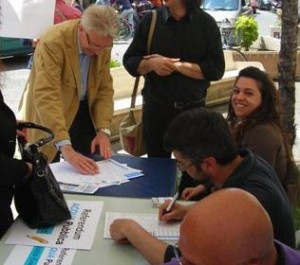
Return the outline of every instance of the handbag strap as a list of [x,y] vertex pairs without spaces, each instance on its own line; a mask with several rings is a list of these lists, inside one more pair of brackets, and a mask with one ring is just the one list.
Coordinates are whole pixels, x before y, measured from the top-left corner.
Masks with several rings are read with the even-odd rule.
[[[28,122],[20,122],[17,127],[19,131],[25,128],[28,129],[37,129],[45,132],[49,134],[49,136],[47,137],[42,138],[38,140],[34,143],[30,144],[30,146],[40,147],[53,140],[54,139],[54,135],[53,131],[46,127],[34,123]],[[26,144],[26,140],[22,137],[18,137],[18,139],[19,143],[24,144],[22,145]]]
[[[151,53],[150,52],[151,44],[153,35],[156,22],[157,14],[156,10],[153,10],[152,13],[152,17],[150,27],[148,34],[147,45],[147,54]],[[135,81],[133,91],[131,97],[131,103],[130,108],[132,111],[135,107],[136,97],[138,89],[139,82],[140,80],[140,76],[137,76],[135,79]]]
[[148,35],[147,44],[147,54],[151,53],[150,52],[151,44],[153,35],[156,22],[157,15],[157,11],[155,10],[153,10],[152,13],[152,17],[149,31]]

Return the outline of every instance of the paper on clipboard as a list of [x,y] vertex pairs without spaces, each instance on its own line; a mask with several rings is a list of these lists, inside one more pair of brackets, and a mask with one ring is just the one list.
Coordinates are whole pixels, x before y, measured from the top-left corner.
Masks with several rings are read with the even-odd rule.
[[127,218],[135,220],[138,223],[147,231],[159,239],[164,240],[178,240],[179,234],[180,223],[175,223],[167,224],[159,221],[157,214],[139,213],[130,213],[110,212],[106,212],[105,221],[104,234],[104,238],[110,239],[111,238],[109,230],[111,223],[116,219],[120,219]]

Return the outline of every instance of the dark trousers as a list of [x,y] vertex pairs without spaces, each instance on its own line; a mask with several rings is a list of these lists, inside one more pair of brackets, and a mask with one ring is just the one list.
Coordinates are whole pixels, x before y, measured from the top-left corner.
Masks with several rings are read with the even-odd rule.
[[[80,101],[80,105],[77,113],[71,126],[69,130],[70,140],[71,138],[72,147],[78,152],[84,155],[90,156],[91,152],[91,143],[94,138],[96,135],[95,129],[89,113],[88,104],[87,100],[84,101]],[[60,153],[59,151],[52,162],[58,162],[60,159]]]
[[10,226],[13,222],[13,215],[9,205],[5,205],[1,210],[0,212],[1,216],[0,223],[0,240],[1,238],[9,228]]
[[[178,115],[186,110],[198,107],[204,107],[204,102],[201,102],[192,106],[183,108],[175,108],[158,105],[149,104],[146,102],[143,106],[143,121],[144,137],[146,144],[146,148],[148,157],[152,157],[171,158],[171,152],[166,151],[163,147],[163,140],[165,132],[167,128],[173,119]],[[187,187],[193,187],[198,186],[199,182],[195,180],[184,171],[181,178],[181,182],[179,186],[179,194]],[[198,199],[197,197],[192,199]]]
[[94,126],[90,116],[90,113],[88,107],[88,103],[86,99],[85,101],[81,101],[80,104],[78,111],[72,124],[69,130],[69,134],[71,139],[72,145],[74,149],[75,150],[85,155],[90,155],[91,153],[91,143],[94,138],[95,138],[96,134]]
[[166,130],[171,121],[181,112],[177,110],[171,109],[172,110],[167,110],[157,106],[152,106],[145,104],[143,106],[143,123],[144,137],[146,145],[146,149],[148,157],[152,157],[171,158],[171,152],[167,152],[163,147],[163,137]]
[[172,104],[168,106],[156,104],[153,104],[148,102],[144,103],[143,108],[143,123],[144,137],[146,144],[146,148],[148,157],[160,157],[171,158],[171,153],[166,151],[163,147],[163,139],[167,128],[171,122],[176,116],[185,111],[194,108],[204,107],[204,100],[188,107],[174,108]]

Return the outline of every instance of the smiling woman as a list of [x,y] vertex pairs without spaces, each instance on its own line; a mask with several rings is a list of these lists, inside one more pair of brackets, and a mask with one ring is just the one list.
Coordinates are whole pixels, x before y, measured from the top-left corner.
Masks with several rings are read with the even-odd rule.
[[235,82],[228,110],[228,114],[227,121],[230,123],[233,134],[239,147],[248,148],[255,154],[260,156],[266,160],[274,169],[293,206],[295,205],[299,180],[297,174],[292,176],[288,174],[288,165],[293,164],[293,157],[291,147],[288,142],[286,134],[282,125],[282,108],[278,91],[274,83],[266,73],[254,67],[249,67],[240,71],[238,76]]
[[251,78],[244,77],[240,77],[235,84],[232,94],[231,99],[231,103],[234,110],[234,112],[238,119],[245,119],[261,105],[262,101],[262,97],[261,92],[255,80]]

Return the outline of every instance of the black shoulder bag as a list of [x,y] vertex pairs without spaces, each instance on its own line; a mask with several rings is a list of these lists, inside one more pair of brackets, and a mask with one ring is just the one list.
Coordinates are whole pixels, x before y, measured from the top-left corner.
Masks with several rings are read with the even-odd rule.
[[31,228],[41,228],[55,225],[61,222],[71,218],[71,215],[61,190],[47,162],[46,158],[42,153],[38,151],[38,148],[53,140],[54,136],[53,132],[48,128],[32,123],[18,123],[18,129],[28,128],[29,129],[39,129],[50,135],[37,141],[37,142],[30,144],[22,137],[18,137],[19,150],[24,161],[32,163],[33,167],[32,174],[26,177],[21,184],[15,187],[15,205],[20,218]]

